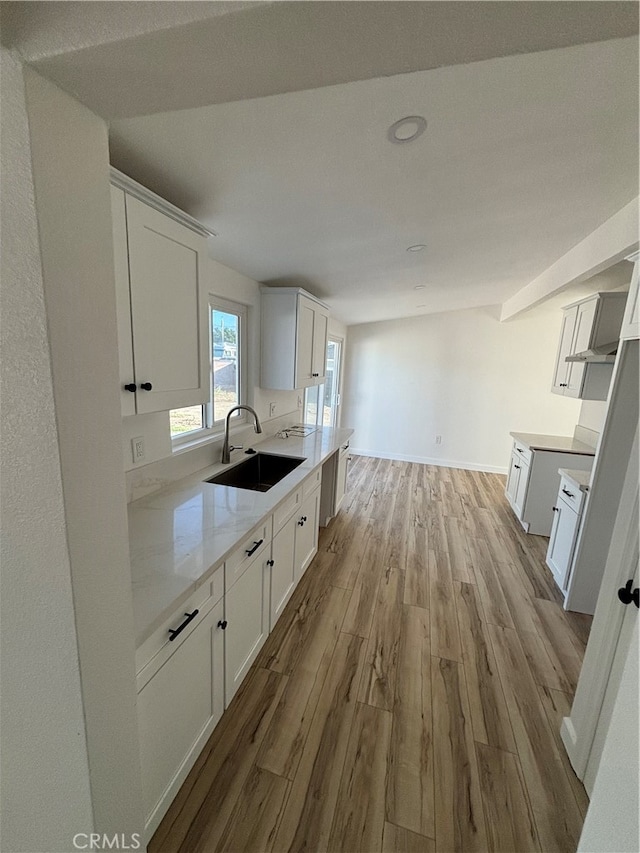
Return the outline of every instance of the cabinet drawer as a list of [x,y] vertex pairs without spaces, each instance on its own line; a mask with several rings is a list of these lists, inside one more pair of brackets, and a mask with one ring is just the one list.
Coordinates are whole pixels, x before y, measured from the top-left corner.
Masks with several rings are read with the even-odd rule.
[[282,503],[275,511],[273,517],[273,537],[279,532],[296,510],[300,507],[302,499],[302,490],[299,489]]
[[558,499],[563,501],[575,511],[580,513],[586,494],[584,491],[575,486],[568,478],[561,477]]
[[322,478],[322,467],[320,466],[302,483],[302,500],[304,500],[315,488],[321,484]]
[[265,522],[254,529],[228,558],[225,563],[225,591],[229,590],[255,560],[259,558],[270,545],[272,534],[272,517],[270,516]]
[[[199,587],[136,651],[135,660],[139,690],[148,679],[191,633],[197,624],[201,621],[212,606],[222,599],[224,592],[224,566],[220,565],[208,580]],[[170,632],[178,628],[186,619],[188,615],[196,610],[200,611],[172,641]]]
[[513,447],[514,452],[525,464],[529,465],[531,461],[532,455],[532,451],[520,443],[515,440]]

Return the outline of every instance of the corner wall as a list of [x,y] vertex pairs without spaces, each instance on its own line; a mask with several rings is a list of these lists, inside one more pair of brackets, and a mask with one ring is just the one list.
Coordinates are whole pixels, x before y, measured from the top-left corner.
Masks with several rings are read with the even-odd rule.
[[1,511],[3,532],[1,539],[2,688],[1,727],[2,830],[0,848],[9,851],[69,851],[74,833],[93,830],[93,822],[74,611],[48,339],[22,65],[13,55],[1,48],[2,115],[1,159],[2,187],[2,289],[1,293],[2,373]]
[[[581,403],[550,393],[562,315],[556,307],[541,306],[507,323],[500,323],[498,307],[480,308],[349,327],[349,347],[346,360],[344,426],[354,427],[353,452],[425,463],[506,473],[511,443],[510,431],[573,435]],[[438,434],[442,443],[436,444]]]
[[[144,827],[136,711],[135,654],[124,479],[121,463],[115,294],[111,232],[107,135],[104,121],[3,50],[3,157],[3,244],[8,245],[8,276],[3,278],[3,374],[3,457],[9,477],[3,476],[3,552],[3,703],[3,849],[14,851],[70,851],[76,834],[103,833],[133,842]],[[5,136],[6,104],[11,120]]]

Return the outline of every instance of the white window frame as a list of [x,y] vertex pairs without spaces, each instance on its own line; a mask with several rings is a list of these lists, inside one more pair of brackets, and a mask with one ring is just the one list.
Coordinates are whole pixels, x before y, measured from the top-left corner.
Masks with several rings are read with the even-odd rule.
[[[220,437],[224,432],[226,417],[214,420],[213,405],[213,348],[211,314],[216,310],[236,315],[239,319],[238,328],[239,340],[237,352],[237,367],[239,404],[246,404],[247,396],[246,377],[248,373],[247,355],[248,319],[248,306],[210,293],[207,308],[208,315],[207,321],[209,340],[208,348],[209,358],[209,401],[202,405],[204,427],[171,437],[172,449],[176,451],[195,443],[200,443]],[[247,411],[242,411],[232,417],[232,429],[247,422]]]

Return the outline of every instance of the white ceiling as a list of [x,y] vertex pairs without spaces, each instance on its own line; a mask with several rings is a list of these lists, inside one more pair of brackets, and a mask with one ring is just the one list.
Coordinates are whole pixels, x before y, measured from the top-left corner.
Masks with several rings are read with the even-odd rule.
[[[25,17],[14,13],[8,35],[37,68],[105,116],[155,113],[111,122],[112,159],[116,166],[198,218],[218,233],[209,250],[215,258],[262,282],[301,285],[328,301],[339,320],[355,323],[498,303],[517,291],[638,194],[637,38],[609,38],[638,28],[635,3],[309,3],[241,4],[213,18],[203,14],[209,3],[2,4],[49,8]],[[101,25],[80,27],[65,46],[65,28],[48,22],[51,7],[94,6]],[[427,133],[411,144],[391,145],[386,138],[387,127],[399,118],[416,113],[428,119]],[[164,16],[153,19],[141,8],[131,18],[131,38],[122,40],[126,28],[97,7],[165,7]],[[599,38],[608,40],[549,50],[544,48]],[[427,250],[410,255],[407,246],[425,242]],[[224,42],[224,66],[213,48]],[[176,29],[170,15],[184,15]]]

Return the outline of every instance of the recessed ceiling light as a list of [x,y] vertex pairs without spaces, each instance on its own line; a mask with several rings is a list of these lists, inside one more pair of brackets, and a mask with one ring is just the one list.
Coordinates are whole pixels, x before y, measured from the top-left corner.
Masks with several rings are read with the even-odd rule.
[[417,308],[425,308],[426,306],[426,304],[420,304],[415,307]]
[[428,124],[423,116],[408,116],[399,120],[392,124],[387,133],[388,140],[393,143],[401,144],[413,141],[423,134]]
[[418,285],[414,287],[414,290],[423,290],[425,289],[425,285]]
[[407,252],[416,253],[414,252],[419,252],[425,249],[427,245],[423,244],[417,244],[410,246],[406,249]]

